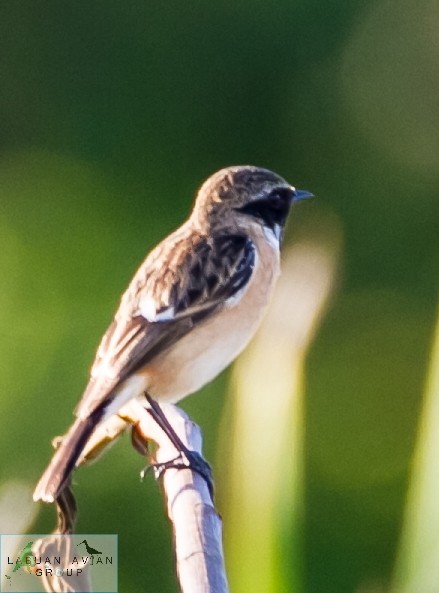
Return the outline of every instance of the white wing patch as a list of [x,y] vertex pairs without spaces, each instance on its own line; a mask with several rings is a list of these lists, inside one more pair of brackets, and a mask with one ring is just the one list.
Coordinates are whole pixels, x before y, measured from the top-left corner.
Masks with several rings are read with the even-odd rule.
[[175,315],[174,307],[170,307],[163,309],[159,312],[157,312],[157,304],[154,298],[150,295],[145,295],[139,302],[138,311],[146,320],[152,323],[154,322],[167,321],[174,319]]

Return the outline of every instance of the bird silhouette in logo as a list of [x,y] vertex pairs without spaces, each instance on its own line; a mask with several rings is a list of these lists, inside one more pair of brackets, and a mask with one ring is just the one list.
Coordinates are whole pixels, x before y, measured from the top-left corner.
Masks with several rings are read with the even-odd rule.
[[87,540],[84,539],[83,541],[76,545],[78,546],[82,544],[85,544],[86,550],[89,555],[101,554],[103,553],[93,548],[88,545]]

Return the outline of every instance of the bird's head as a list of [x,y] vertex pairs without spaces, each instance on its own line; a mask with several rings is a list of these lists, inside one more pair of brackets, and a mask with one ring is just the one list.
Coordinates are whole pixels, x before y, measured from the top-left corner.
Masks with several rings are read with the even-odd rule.
[[294,202],[313,196],[309,192],[297,190],[284,179],[270,170],[251,166],[233,166],[219,171],[207,179],[198,192],[193,214],[193,218],[208,224],[209,228],[223,226],[227,227],[248,228],[255,224],[272,231],[280,241],[291,206]]

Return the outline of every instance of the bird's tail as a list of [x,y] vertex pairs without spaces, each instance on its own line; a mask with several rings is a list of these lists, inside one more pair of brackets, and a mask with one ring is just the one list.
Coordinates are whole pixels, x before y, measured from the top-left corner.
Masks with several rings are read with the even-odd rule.
[[[77,418],[67,433],[63,438],[59,447],[56,451],[49,465],[40,479],[35,489],[33,496],[34,501],[54,502],[60,492],[73,471],[80,456],[99,419],[102,414],[97,412],[84,419]],[[94,417],[99,414],[99,418]]]

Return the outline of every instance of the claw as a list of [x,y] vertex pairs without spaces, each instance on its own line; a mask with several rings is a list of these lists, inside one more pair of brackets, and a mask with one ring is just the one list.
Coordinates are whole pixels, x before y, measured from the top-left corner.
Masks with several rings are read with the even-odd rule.
[[204,479],[207,484],[211,498],[213,501],[214,493],[212,471],[210,465],[204,460],[200,454],[195,451],[188,450],[184,451],[181,451],[178,456],[166,462],[154,463],[143,469],[140,474],[141,480],[143,481],[147,473],[152,470],[157,481],[163,475],[166,470],[171,469],[190,469],[198,473]]

